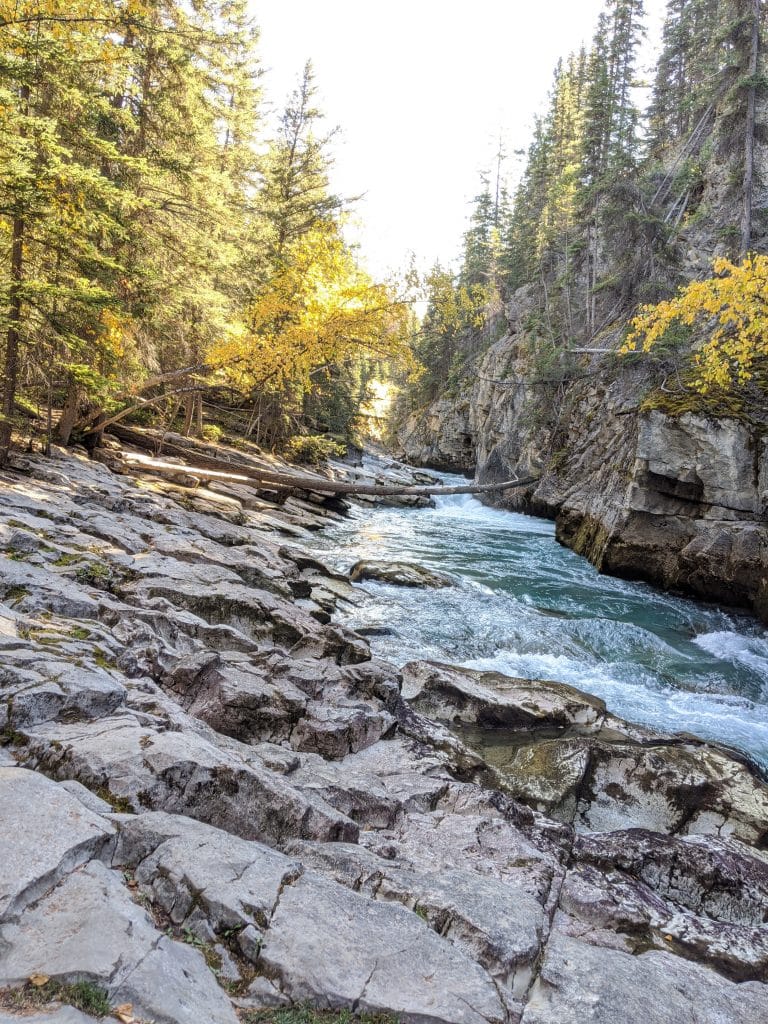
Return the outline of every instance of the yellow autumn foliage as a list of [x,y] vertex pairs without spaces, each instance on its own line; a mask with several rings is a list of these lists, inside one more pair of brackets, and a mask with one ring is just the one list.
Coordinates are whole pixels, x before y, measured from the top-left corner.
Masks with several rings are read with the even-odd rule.
[[360,355],[406,362],[412,361],[409,345],[410,304],[402,297],[398,297],[388,285],[374,282],[358,265],[334,223],[320,223],[299,238],[260,288],[242,323],[234,326],[212,347],[207,360],[234,386],[246,393],[254,388],[275,387],[306,383],[313,369]]
[[695,374],[692,386],[703,394],[715,387],[728,388],[735,383],[744,384],[752,378],[756,360],[768,356],[768,256],[751,254],[738,265],[724,258],[715,261],[713,267],[715,276],[701,281],[694,281],[679,290],[674,298],[643,308],[630,324],[630,331],[620,352],[650,351],[674,324],[699,329],[706,340],[694,356]]

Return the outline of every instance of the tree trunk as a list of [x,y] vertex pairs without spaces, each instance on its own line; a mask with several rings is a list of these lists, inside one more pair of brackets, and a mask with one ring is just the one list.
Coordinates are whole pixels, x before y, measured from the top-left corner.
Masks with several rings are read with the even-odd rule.
[[184,465],[138,459],[125,452],[123,458],[133,468],[150,473],[167,474],[188,473],[206,479],[250,483],[270,489],[274,487],[329,494],[386,496],[403,495],[423,496],[483,493],[515,489],[537,483],[539,478],[529,477],[492,484],[468,484],[456,486],[428,485],[367,484],[333,480],[302,470],[277,470],[273,467],[259,468],[245,460],[229,461],[222,457],[208,455],[204,452],[215,450],[210,446],[192,442],[187,447],[135,429],[115,425],[111,432],[127,443],[151,452],[154,457],[161,446],[165,454],[184,460]]
[[53,368],[51,364],[49,368],[49,374],[47,383],[46,404],[46,437],[44,449],[44,455],[49,458],[51,453],[53,430],[53,403],[52,372]]
[[757,94],[757,78],[760,44],[760,16],[761,0],[752,0],[752,30],[749,69],[748,73],[750,81],[748,92],[745,143],[745,166],[743,192],[743,206],[741,226],[741,241],[740,252],[742,257],[746,256],[750,248],[752,239],[752,222],[756,110]]
[[194,403],[194,435],[199,438],[203,438],[203,412],[202,393],[197,391],[193,397]]
[[102,446],[104,430],[100,428],[101,422],[106,420],[106,414],[101,413],[96,423],[89,433],[83,439],[84,445],[92,458],[96,450]]
[[73,377],[69,377],[63,409],[56,428],[57,439],[63,446],[69,444],[72,431],[78,420],[80,403],[82,395],[80,387]]
[[[11,447],[21,340],[22,289],[24,269],[25,220],[23,207],[19,206],[14,217],[12,228],[8,329],[7,329],[2,403],[0,407],[0,466],[7,464]],[[22,85],[19,92],[21,114],[25,117],[29,115],[30,85]],[[20,131],[23,138],[27,134],[23,121]]]
[[11,282],[9,294],[9,323],[7,331],[2,402],[0,413],[0,465],[6,465],[11,446],[19,363],[20,329],[22,305],[23,257],[25,226],[23,214],[14,218],[12,232],[11,271]]
[[182,432],[185,437],[189,436],[191,431],[194,408],[194,396],[190,394],[185,396],[184,401],[185,418]]

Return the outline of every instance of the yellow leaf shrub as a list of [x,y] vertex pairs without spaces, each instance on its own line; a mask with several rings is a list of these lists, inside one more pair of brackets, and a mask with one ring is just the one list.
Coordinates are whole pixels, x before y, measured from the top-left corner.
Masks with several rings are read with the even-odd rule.
[[622,354],[638,351],[650,351],[665,335],[669,328],[676,324],[699,329],[706,340],[694,356],[695,373],[693,387],[704,395],[714,387],[726,388],[751,381],[756,360],[768,356],[768,256],[751,254],[738,265],[724,258],[715,261],[713,267],[715,276],[701,281],[694,281],[679,290],[675,297],[651,306],[644,306],[631,323],[629,333],[621,350]]

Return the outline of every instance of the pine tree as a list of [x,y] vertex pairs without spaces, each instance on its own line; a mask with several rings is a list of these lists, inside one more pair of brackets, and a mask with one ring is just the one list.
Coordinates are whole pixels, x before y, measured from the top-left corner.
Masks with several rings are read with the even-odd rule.
[[471,353],[471,344],[485,324],[487,315],[486,290],[484,285],[469,285],[437,263],[427,276],[427,309],[413,342],[414,354],[424,370],[418,384],[419,398],[428,402],[456,384],[465,368],[467,358]]
[[31,1],[2,5],[1,74],[3,133],[14,142],[0,154],[0,229],[16,239],[10,267],[1,276],[5,341],[4,420],[0,454],[8,450],[20,349],[25,349],[28,380],[44,378],[50,396],[64,387],[60,438],[66,442],[85,398],[103,404],[116,391],[187,360],[199,361],[206,348],[236,314],[238,283],[235,267],[243,243],[242,224],[256,174],[253,141],[257,117],[255,38],[244,0],[201,0],[190,7],[170,0],[129,0],[120,6],[100,0],[70,3],[63,18],[59,4]]
[[490,285],[494,269],[495,246],[494,241],[494,233],[497,228],[498,214],[488,175],[481,175],[481,190],[474,198],[468,229],[464,234],[460,282],[464,286],[470,288],[478,286],[486,287]]
[[[123,218],[136,202],[102,171],[106,163],[123,167],[129,162],[102,128],[109,105],[105,97],[114,87],[113,44],[108,34],[92,30],[99,19],[112,24],[114,12],[110,4],[78,0],[68,5],[67,18],[62,24],[55,6],[32,2],[0,5],[3,33],[0,69],[0,133],[5,141],[0,162],[0,229],[9,241],[10,262],[0,270],[1,326],[5,344],[3,393],[0,426],[0,462],[7,460],[15,414],[15,398],[22,361],[28,375],[39,374],[52,386],[53,364],[63,349],[75,353],[76,370],[101,380],[114,371],[123,355],[113,333],[116,306],[110,288],[118,270],[111,253]],[[87,349],[90,354],[87,366],[81,354]]]
[[332,164],[329,148],[337,130],[323,131],[322,126],[324,116],[315,104],[317,90],[311,63],[307,62],[304,68],[300,83],[289,99],[281,117],[276,138],[270,147],[263,169],[263,184],[259,194],[258,212],[267,230],[265,257],[268,269],[280,264],[291,244],[322,222],[338,216],[344,207],[344,201],[330,191],[329,175]]
[[[523,179],[515,197],[514,211],[508,221],[499,258],[507,290],[554,275],[555,291],[563,300],[563,321],[569,332],[573,326],[570,304],[571,248],[577,241],[578,200],[584,151],[584,125],[587,55],[581,51],[556,67],[548,112],[545,119],[538,123]],[[547,305],[553,297],[552,290],[548,288]]]
[[668,0],[662,38],[662,48],[657,65],[651,106],[649,112],[649,151],[656,156],[682,135],[684,114],[689,98],[688,68],[692,54],[689,29],[690,23],[687,13],[690,8],[690,0]]
[[323,115],[315,103],[316,91],[311,66],[306,64],[298,87],[290,96],[262,164],[260,184],[254,198],[241,267],[246,282],[241,297],[241,322],[221,334],[209,351],[221,377],[242,394],[253,409],[252,430],[259,442],[281,442],[287,433],[324,423],[340,423],[340,413],[326,383],[331,380],[350,397],[361,394],[355,385],[365,357],[405,358],[405,340],[409,326],[408,305],[389,285],[372,280],[361,267],[343,235],[345,202],[330,191],[329,174],[332,163],[329,146],[335,133],[322,131]]
[[543,120],[538,118],[535,123],[533,139],[528,151],[526,166],[520,183],[514,194],[511,214],[502,229],[501,249],[499,260],[502,275],[508,294],[537,278],[539,266],[539,254],[537,250],[537,243],[542,215],[546,202],[549,179],[551,140]]
[[[129,184],[142,201],[140,210],[127,226],[121,261],[130,268],[121,295],[129,322],[125,331],[141,343],[143,365],[161,373],[185,364],[203,364],[206,351],[238,317],[242,303],[241,254],[246,246],[247,211],[256,182],[257,164],[253,143],[258,124],[256,34],[248,20],[245,3],[211,0],[189,9],[173,0],[154,0],[148,16],[132,29],[126,47],[128,66],[126,89],[130,121],[123,145],[140,163],[140,171]],[[198,431],[202,420],[201,393],[188,392],[188,426],[194,401]]]
[[763,0],[729,0],[721,9],[723,70],[726,87],[725,95],[719,111],[718,138],[721,157],[732,160],[734,152],[739,155],[735,158],[736,167],[742,170],[740,186],[741,213],[738,244],[733,247],[745,257],[753,240],[754,193],[756,182],[755,149],[758,126],[757,115],[759,101],[768,93],[765,74],[764,36],[768,29],[768,17]]
[[663,32],[663,44],[657,68],[649,117],[649,148],[652,155],[659,156],[665,149],[687,138],[711,112],[721,90],[722,81],[719,71],[721,42],[720,37],[721,7],[717,0],[668,0],[667,10]]
[[639,153],[638,134],[639,112],[632,92],[636,82],[638,50],[644,35],[644,0],[613,0],[609,6],[613,8],[613,29],[609,54],[609,66],[613,93],[612,118],[608,151],[608,165],[611,170],[620,174],[634,167]]

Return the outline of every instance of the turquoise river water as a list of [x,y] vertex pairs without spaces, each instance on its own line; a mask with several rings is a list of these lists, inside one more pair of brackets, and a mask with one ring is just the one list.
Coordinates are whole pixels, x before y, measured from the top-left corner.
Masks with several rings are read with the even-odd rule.
[[[342,605],[340,620],[353,628],[371,628],[382,634],[369,636],[374,653],[400,665],[411,659],[432,659],[529,678],[561,681],[603,698],[613,713],[664,731],[686,731],[740,748],[768,768],[768,631],[750,617],[660,592],[651,587],[599,575],[586,560],[557,544],[551,522],[484,507],[476,498],[461,495],[438,498],[436,509],[353,509],[349,518],[323,532],[316,545],[327,564],[347,570],[359,559],[406,560],[454,575],[456,587],[423,591],[370,582],[359,587],[357,603]],[[443,476],[445,483],[460,479]]]

